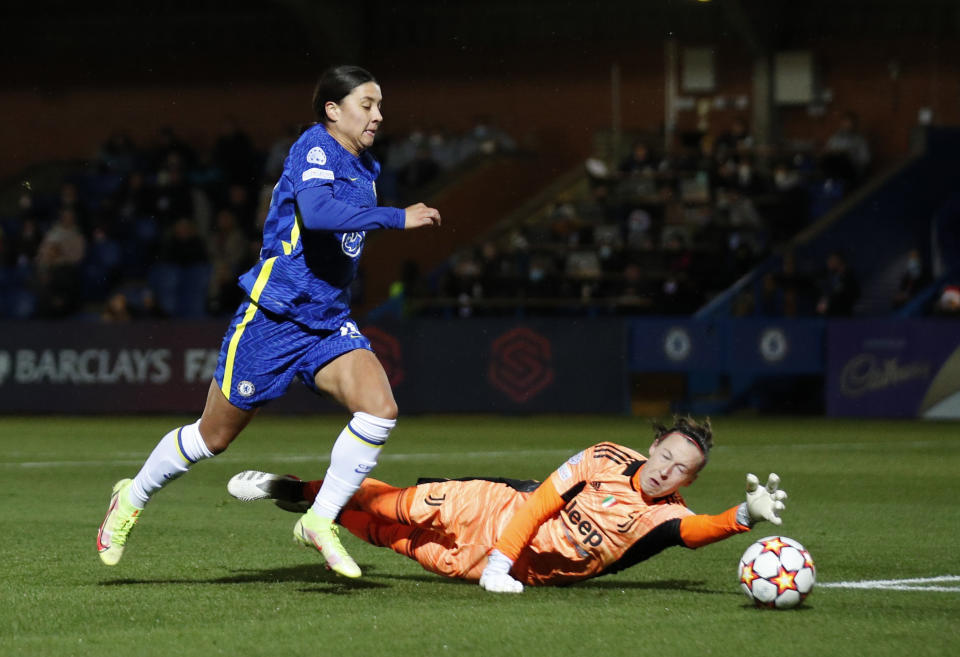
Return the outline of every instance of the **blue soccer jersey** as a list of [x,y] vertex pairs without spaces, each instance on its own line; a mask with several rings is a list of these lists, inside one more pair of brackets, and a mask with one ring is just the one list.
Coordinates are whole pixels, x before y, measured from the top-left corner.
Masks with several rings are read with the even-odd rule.
[[291,147],[281,176],[273,191],[271,203],[265,223],[259,262],[239,278],[240,285],[258,306],[311,329],[338,330],[349,315],[350,285],[355,277],[367,230],[378,228],[404,228],[404,209],[376,207],[375,180],[381,167],[368,152],[355,156],[338,143],[319,123],[307,130]]

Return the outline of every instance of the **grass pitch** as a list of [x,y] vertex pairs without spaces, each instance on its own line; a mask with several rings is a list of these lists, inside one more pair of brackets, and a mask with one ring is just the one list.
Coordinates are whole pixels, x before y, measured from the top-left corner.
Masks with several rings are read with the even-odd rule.
[[[960,576],[960,427],[957,423],[715,418],[717,445],[709,466],[684,496],[695,511],[717,513],[742,500],[744,473],[778,471],[790,496],[780,531],[765,523],[752,532],[696,551],[674,548],[623,573],[564,588],[528,588],[521,596],[489,595],[473,583],[441,579],[393,552],[368,546],[346,534],[344,541],[365,572],[359,581],[340,580],[324,569],[319,554],[294,546],[291,531],[296,517],[265,503],[242,504],[229,497],[224,486],[233,473],[248,467],[318,477],[345,417],[279,417],[264,413],[225,454],[201,464],[155,497],[132,536],[122,563],[111,569],[100,564],[94,538],[115,480],[133,475],[163,432],[192,418],[0,418],[0,487],[3,493],[2,585],[0,589],[0,655],[241,656],[344,655],[603,655],[941,655],[956,654],[960,631],[960,581],[904,583],[860,589],[827,587],[822,584]],[[375,474],[393,484],[412,484],[418,476],[498,475],[542,479],[572,453],[601,440],[614,440],[646,451],[651,435],[649,423],[638,419],[595,417],[403,417]],[[753,540],[779,531],[809,548],[817,564],[818,586],[800,609],[780,612],[752,608],[735,583],[738,556]]]

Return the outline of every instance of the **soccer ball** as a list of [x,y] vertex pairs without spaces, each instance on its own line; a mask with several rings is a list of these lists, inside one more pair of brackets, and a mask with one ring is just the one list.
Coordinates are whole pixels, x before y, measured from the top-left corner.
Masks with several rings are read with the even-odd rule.
[[815,581],[815,568],[811,555],[799,542],[785,536],[770,536],[759,540],[748,547],[740,559],[738,573],[741,589],[757,606],[784,609],[796,607],[810,594]]

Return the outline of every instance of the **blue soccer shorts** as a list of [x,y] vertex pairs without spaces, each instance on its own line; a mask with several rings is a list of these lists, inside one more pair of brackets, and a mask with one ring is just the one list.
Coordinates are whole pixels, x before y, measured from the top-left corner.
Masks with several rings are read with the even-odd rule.
[[284,394],[296,376],[314,392],[321,393],[316,387],[314,380],[315,373],[338,356],[357,349],[372,350],[369,340],[361,334],[356,325],[350,318],[346,318],[338,331],[312,330],[286,319],[264,311],[248,299],[240,305],[224,337],[214,377],[222,392],[232,405],[245,410],[254,409]]

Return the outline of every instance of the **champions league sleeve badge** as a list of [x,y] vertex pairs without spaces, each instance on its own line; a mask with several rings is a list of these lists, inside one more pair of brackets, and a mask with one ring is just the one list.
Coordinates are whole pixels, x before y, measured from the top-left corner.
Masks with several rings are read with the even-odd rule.
[[315,146],[308,151],[306,158],[307,162],[310,164],[321,166],[325,165],[327,161],[327,156],[321,147]]

